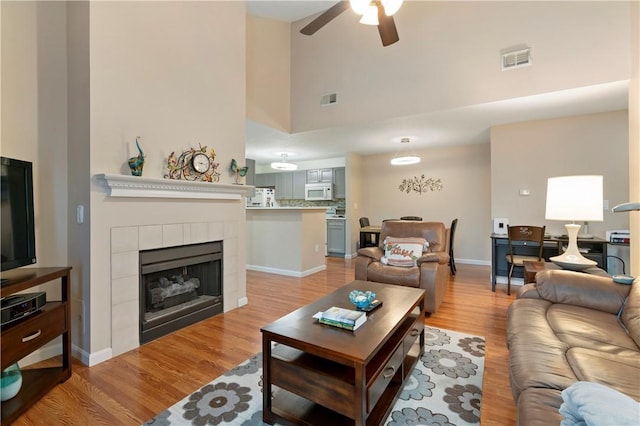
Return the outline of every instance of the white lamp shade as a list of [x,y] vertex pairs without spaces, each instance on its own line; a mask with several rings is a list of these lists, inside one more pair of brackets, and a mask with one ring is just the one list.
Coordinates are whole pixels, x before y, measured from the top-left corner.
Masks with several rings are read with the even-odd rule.
[[578,221],[603,221],[603,177],[594,175],[586,175],[582,176],[575,176],[553,177],[548,179],[545,218],[549,220]]
[[367,10],[371,2],[370,0],[350,0],[350,4],[353,11],[359,15],[363,15]]
[[393,15],[398,11],[401,6],[403,2],[403,0],[382,0],[382,4],[383,4],[385,10],[385,14],[388,16],[392,16]]
[[377,25],[379,24],[378,17],[378,9],[376,6],[370,5],[367,9],[363,15],[359,22],[366,25]]

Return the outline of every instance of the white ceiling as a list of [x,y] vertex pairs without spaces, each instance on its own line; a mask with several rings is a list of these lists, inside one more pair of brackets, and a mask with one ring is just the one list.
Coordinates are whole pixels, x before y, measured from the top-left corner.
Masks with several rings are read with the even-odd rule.
[[[489,141],[489,130],[491,126],[526,121],[620,110],[628,108],[628,80],[610,83],[471,106],[450,110],[338,128],[326,129],[295,134],[288,134],[247,120],[246,131],[246,156],[256,160],[257,164],[266,164],[272,161],[284,147],[290,154],[290,161],[308,161],[342,157],[350,152],[366,155],[386,153],[392,155],[403,150],[418,150],[442,145],[481,143]],[[335,1],[258,1],[247,1],[248,12],[253,15],[292,22],[322,11],[331,6]],[[411,138],[409,146],[399,144],[401,137]]]

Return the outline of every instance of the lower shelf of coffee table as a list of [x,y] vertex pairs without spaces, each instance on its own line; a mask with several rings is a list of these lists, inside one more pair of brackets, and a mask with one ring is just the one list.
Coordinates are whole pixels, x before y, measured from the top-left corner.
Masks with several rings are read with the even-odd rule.
[[[278,423],[296,425],[327,425],[338,426],[355,425],[355,420],[342,415],[336,412],[283,389],[278,389],[272,402],[272,412],[281,418]],[[378,425],[382,423],[387,415],[387,409],[396,397],[399,392],[401,387],[401,383],[391,383],[374,409],[367,418],[367,425]]]

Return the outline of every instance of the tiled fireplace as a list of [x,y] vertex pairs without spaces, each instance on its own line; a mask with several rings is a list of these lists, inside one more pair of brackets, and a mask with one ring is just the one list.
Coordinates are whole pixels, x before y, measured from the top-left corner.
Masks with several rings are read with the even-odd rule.
[[[246,303],[246,284],[244,195],[246,190],[243,186],[194,182],[178,182],[151,178],[143,179],[117,175],[99,175],[107,184],[108,202],[102,206],[108,213],[110,242],[111,335],[110,350],[112,357],[140,346],[140,252],[164,248],[215,242],[225,249],[222,258],[222,272],[224,312]],[[130,214],[120,214],[125,205]],[[111,197],[127,197],[128,199],[115,199]]]

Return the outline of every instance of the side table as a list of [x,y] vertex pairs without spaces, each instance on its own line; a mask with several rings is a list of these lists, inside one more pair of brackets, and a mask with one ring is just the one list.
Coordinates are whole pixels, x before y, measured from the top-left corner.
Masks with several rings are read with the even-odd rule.
[[[535,281],[536,274],[541,271],[550,270],[562,270],[563,268],[551,262],[539,261],[530,261],[526,260],[523,261],[524,269],[524,283],[534,283]],[[591,267],[579,272],[600,276],[609,277],[610,275],[604,270],[600,268],[596,267]]]
[[535,281],[536,274],[541,271],[548,270],[558,270],[563,269],[555,264],[550,262],[540,261],[534,261],[526,260],[523,261],[524,269],[524,283],[534,283]]

